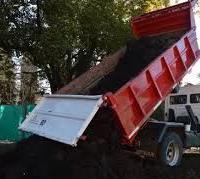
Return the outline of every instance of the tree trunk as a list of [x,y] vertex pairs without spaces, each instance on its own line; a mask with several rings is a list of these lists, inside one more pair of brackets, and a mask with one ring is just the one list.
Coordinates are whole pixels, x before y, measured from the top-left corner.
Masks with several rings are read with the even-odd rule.
[[58,90],[63,86],[64,86],[64,81],[63,81],[58,69],[55,68],[51,66],[50,69],[52,70],[46,69],[46,72],[45,72],[47,76],[48,80],[50,84],[51,92],[54,93]]

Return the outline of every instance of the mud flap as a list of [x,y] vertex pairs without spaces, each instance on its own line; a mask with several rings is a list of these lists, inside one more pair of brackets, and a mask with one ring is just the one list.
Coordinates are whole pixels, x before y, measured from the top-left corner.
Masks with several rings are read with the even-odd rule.
[[43,98],[42,100],[35,108],[27,117],[26,119],[19,128],[24,131],[28,132],[54,140],[60,142],[74,146],[76,146],[79,139],[91,121],[103,102],[102,96],[93,96],[71,95],[51,95]]

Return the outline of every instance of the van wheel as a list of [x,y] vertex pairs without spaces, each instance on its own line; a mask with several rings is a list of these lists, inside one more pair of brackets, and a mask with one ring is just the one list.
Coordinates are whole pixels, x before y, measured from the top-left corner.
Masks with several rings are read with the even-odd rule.
[[183,152],[183,143],[179,135],[174,132],[169,132],[164,138],[159,148],[159,158],[161,162],[165,165],[172,167],[175,166],[179,166],[181,163]]

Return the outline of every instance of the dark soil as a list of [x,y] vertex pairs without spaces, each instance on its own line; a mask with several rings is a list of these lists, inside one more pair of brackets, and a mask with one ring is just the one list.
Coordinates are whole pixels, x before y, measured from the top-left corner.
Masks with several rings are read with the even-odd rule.
[[135,41],[130,41],[127,45],[127,50],[125,55],[123,59],[121,59],[115,70],[107,75],[101,80],[98,82],[96,86],[91,89],[89,94],[103,94],[109,91],[110,92],[114,92],[117,90],[127,82],[131,79],[135,77],[139,73],[149,64],[157,57],[161,54],[173,44],[180,39],[180,37],[185,33],[183,32],[177,32],[179,33],[174,33],[166,34],[154,37],[145,37]]
[[[72,148],[66,145],[58,143],[39,137],[31,137],[31,138],[18,144],[15,150],[0,157],[0,178],[3,179],[184,179],[200,179],[200,168],[199,164],[200,160],[200,154],[187,154],[183,157],[183,161],[181,166],[177,168],[167,168],[160,165],[156,160],[144,159],[138,156],[133,153],[122,150],[108,150],[103,152],[93,152],[96,150],[89,150],[93,147],[88,148],[80,147],[76,148]],[[102,144],[97,147],[96,151],[100,151],[100,150]]]

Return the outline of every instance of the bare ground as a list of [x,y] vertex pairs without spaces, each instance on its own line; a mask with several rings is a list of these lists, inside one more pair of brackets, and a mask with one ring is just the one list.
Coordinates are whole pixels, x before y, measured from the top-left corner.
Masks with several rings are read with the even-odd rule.
[[[117,150],[104,150],[104,152],[98,148],[98,152],[94,152],[94,150],[86,150],[86,148],[74,148],[42,138],[34,136],[27,140],[19,143],[13,151],[0,156],[0,178],[3,179],[140,179],[200,179],[200,153],[197,151],[190,153],[184,154],[183,161],[180,167],[172,168],[161,166],[159,162],[155,160],[145,159],[138,156],[131,152],[127,152],[123,150],[115,149]],[[103,148],[106,146],[99,146]]]

